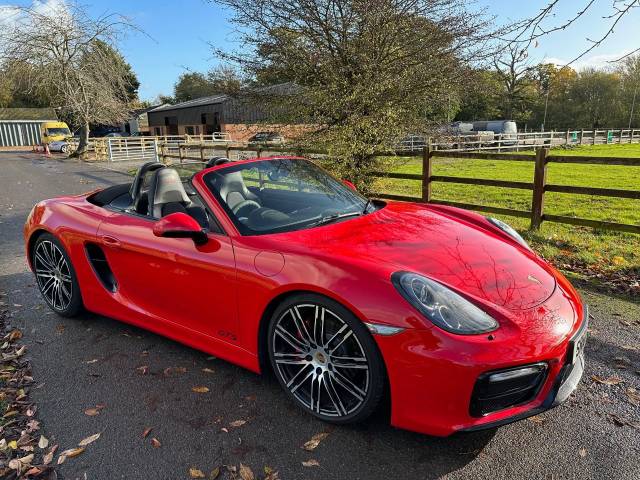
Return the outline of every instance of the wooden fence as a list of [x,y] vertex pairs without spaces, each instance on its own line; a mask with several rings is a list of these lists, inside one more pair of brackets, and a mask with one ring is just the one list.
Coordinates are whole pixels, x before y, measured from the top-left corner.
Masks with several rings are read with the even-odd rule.
[[[418,202],[446,205],[483,212],[518,217],[529,218],[531,229],[538,230],[544,221],[640,234],[640,225],[626,224],[545,213],[545,193],[551,192],[621,198],[640,200],[640,190],[631,190],[551,184],[547,182],[547,168],[550,163],[603,165],[618,165],[632,167],[640,167],[640,158],[598,157],[555,155],[547,148],[538,148],[535,155],[512,153],[449,152],[426,147],[422,151],[405,154],[422,157],[422,174],[383,172],[374,172],[374,177],[417,181],[421,182],[421,197],[406,196],[381,192],[372,194],[375,197],[394,200]],[[531,162],[533,166],[533,182],[526,182],[433,175],[434,158],[445,158]],[[438,182],[528,190],[532,192],[531,210],[524,210],[435,199],[432,194],[432,184]],[[176,160],[180,163],[204,162],[207,157],[204,152],[212,147],[210,144],[181,144],[178,154],[162,153],[160,157],[162,161]],[[301,155],[324,155],[322,151],[301,151],[276,147],[266,150],[227,145],[221,149],[229,159],[232,152],[252,152],[246,157],[259,157],[276,152]],[[189,149],[199,151],[197,156],[189,155]]]
[[[640,225],[617,223],[583,218],[549,214],[545,213],[545,193],[551,192],[633,199],[640,199],[640,190],[629,190],[565,185],[551,184],[547,182],[547,168],[549,163],[619,165],[634,167],[640,167],[640,158],[596,157],[555,155],[551,154],[548,148],[537,149],[536,155],[491,153],[451,152],[435,151],[427,147],[422,151],[423,174],[376,172],[377,177],[422,181],[422,198],[381,193],[374,195],[378,197],[404,201],[419,201],[456,207],[490,213],[527,218],[531,220],[531,229],[538,230],[543,221],[591,227],[640,234]],[[533,162],[533,182],[526,182],[433,175],[433,162],[434,158],[446,158]],[[432,182],[438,182],[528,190],[532,191],[531,211],[435,199],[432,195]]]

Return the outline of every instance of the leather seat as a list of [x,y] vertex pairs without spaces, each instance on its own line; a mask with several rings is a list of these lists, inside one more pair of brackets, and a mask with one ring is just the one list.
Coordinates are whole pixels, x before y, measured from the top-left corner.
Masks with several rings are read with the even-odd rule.
[[169,168],[162,168],[155,172],[148,191],[149,211],[154,218],[161,218],[172,213],[181,212],[186,213],[191,216],[204,228],[208,228],[209,224],[206,213],[203,208],[198,205],[193,204],[186,192],[178,173],[175,169]]
[[226,175],[223,171],[220,179],[220,186],[218,190],[220,196],[230,209],[235,212],[237,207],[243,202],[250,201],[256,202],[260,206],[260,198],[249,190],[243,180],[242,174],[239,170],[238,172],[226,173]]

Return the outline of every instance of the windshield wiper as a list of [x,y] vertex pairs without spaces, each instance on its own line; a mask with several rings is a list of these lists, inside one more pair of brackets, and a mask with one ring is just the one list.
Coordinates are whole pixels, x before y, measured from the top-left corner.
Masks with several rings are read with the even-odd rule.
[[372,199],[368,198],[363,209],[361,213],[363,215],[367,213],[367,210],[370,204],[371,206],[372,202]]
[[348,212],[350,213],[336,214],[330,215],[323,217],[316,222],[311,224],[311,227],[323,225],[345,218],[353,216],[359,216],[363,214],[360,212]]

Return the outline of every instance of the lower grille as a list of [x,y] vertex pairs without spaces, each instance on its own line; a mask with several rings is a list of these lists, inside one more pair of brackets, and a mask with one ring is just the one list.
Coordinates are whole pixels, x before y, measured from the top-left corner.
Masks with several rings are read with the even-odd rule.
[[470,414],[475,417],[481,417],[500,410],[529,402],[535,398],[543,384],[547,374],[547,363],[542,363],[526,365],[484,373],[478,377],[472,395],[470,405]]

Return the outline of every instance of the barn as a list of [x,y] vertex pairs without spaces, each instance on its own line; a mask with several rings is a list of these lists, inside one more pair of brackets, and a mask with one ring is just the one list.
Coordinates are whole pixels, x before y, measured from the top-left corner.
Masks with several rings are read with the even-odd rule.
[[18,147],[38,145],[41,140],[40,127],[42,123],[52,121],[57,121],[57,116],[53,108],[0,108],[0,147]]

